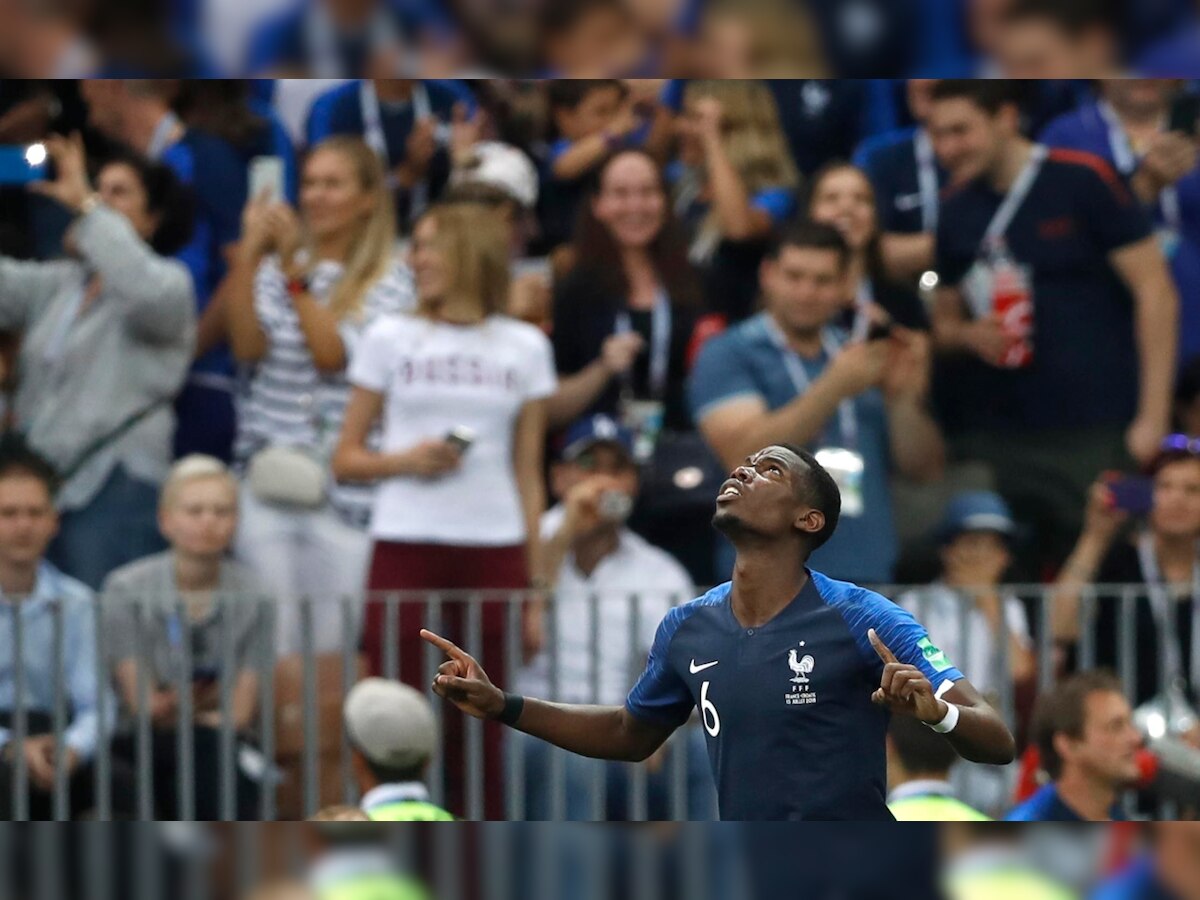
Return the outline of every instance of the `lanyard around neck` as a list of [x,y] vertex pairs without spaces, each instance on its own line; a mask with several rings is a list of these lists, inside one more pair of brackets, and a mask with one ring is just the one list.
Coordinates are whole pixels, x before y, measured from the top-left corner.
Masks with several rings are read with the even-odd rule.
[[922,228],[923,232],[936,232],[938,220],[938,177],[931,139],[924,128],[919,128],[914,138],[914,147],[917,164],[918,187],[921,200]]
[[[1138,537],[1137,550],[1143,577],[1146,583],[1151,609],[1163,639],[1163,681],[1168,686],[1184,679],[1182,641],[1171,615],[1173,603],[1166,585],[1156,556],[1152,533],[1144,532]],[[1192,636],[1191,671],[1193,681],[1200,681],[1200,555],[1193,563],[1191,584]]]
[[[660,401],[665,395],[668,377],[672,320],[672,312],[669,299],[664,291],[660,289],[656,296],[651,315],[649,385],[652,398]],[[624,308],[616,313],[615,334],[626,334],[632,332],[632,322],[629,312]],[[631,390],[629,383],[630,376],[627,371],[624,376],[626,390]]]
[[1048,147],[1038,144],[1032,147],[1029,159],[1013,183],[987,228],[982,243],[985,248],[993,247],[1003,239],[1014,218],[1030,192],[1044,162],[1048,155]]
[[[785,335],[769,313],[764,313],[764,323],[768,337],[779,352],[782,362],[792,382],[798,396],[805,394],[811,385],[811,381],[800,357],[788,344]],[[838,404],[839,427],[847,449],[856,449],[858,432],[857,417],[853,399],[847,397]],[[841,351],[841,345],[831,329],[827,327],[821,330],[821,341],[827,364]]]

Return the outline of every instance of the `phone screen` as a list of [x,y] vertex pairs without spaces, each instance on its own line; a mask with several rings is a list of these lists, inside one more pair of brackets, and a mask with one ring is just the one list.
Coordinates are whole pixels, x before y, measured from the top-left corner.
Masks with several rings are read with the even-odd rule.
[[0,185],[21,185],[48,179],[49,165],[45,147],[39,143],[30,145],[8,145],[0,146]]
[[1137,475],[1131,475],[1118,478],[1109,483],[1108,487],[1113,496],[1115,507],[1135,515],[1143,515],[1151,511],[1153,503],[1153,483],[1150,478]]
[[251,160],[249,171],[249,196],[252,200],[265,194],[269,202],[281,202],[284,198],[284,166],[282,158],[277,156],[259,156]]

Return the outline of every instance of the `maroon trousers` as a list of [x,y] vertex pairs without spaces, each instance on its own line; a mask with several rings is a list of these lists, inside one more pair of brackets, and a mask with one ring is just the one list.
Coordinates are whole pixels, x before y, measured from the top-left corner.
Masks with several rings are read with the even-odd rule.
[[[429,621],[430,610],[424,602],[399,602],[396,615],[399,680],[422,690],[429,687],[425,661],[428,645],[419,637],[420,628],[429,626],[474,655],[496,685],[507,685],[521,661],[506,659],[508,604],[503,598],[503,591],[523,590],[529,585],[524,546],[474,547],[377,541],[373,548],[367,586],[371,592],[479,590],[485,594],[481,607],[480,645],[473,646],[466,601],[441,602],[440,621]],[[465,716],[447,702],[442,706],[445,807],[458,816],[466,814],[466,791]],[[505,819],[503,725],[486,721],[483,734],[484,816],[495,821]],[[366,606],[362,644],[373,675],[386,675],[387,604],[376,594]],[[444,661],[442,653],[435,652],[437,665]]]

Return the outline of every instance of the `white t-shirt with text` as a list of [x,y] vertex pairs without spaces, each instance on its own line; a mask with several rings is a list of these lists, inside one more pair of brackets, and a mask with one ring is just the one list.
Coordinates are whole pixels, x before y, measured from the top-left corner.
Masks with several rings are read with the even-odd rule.
[[365,334],[351,363],[349,379],[353,385],[384,395],[382,453],[403,452],[426,440],[442,439],[459,425],[472,429],[476,436],[457,470],[437,478],[399,477],[386,480],[378,486],[370,531],[377,540],[462,546],[510,546],[524,542],[526,531],[514,469],[514,432],[523,404],[550,396],[557,386],[551,343],[538,328],[505,316],[493,315],[477,325],[451,325],[415,315],[393,315],[380,318]]

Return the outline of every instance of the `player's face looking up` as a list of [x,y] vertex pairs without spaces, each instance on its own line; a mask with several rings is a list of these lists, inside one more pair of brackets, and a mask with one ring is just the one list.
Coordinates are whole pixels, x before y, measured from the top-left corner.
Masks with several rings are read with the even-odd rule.
[[781,446],[770,446],[748,457],[746,463],[735,470],[719,491],[713,525],[731,537],[750,535],[767,538],[780,538],[794,533],[815,534],[825,525],[825,514],[809,504],[804,487],[807,464],[791,450]]

